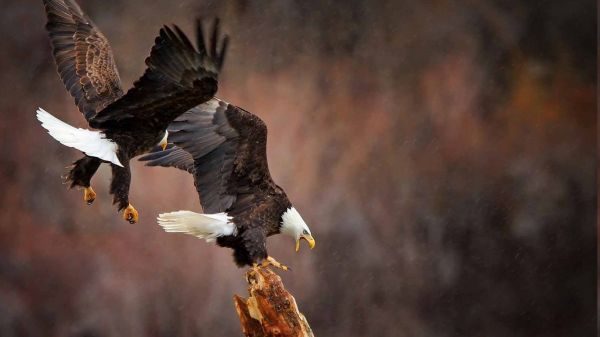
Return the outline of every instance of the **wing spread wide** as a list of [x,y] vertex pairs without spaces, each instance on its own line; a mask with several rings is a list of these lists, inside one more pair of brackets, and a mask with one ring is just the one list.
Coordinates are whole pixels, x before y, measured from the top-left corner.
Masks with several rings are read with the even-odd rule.
[[55,60],[60,77],[69,92],[74,98],[76,104],[87,120],[91,118],[99,111],[118,98],[123,95],[119,76],[109,43],[105,37],[88,17],[73,0],[44,0],[44,3],[48,21],[46,27],[49,34]]
[[[177,117],[189,109],[212,98],[217,90],[217,78],[223,63],[228,42],[227,36],[223,37],[218,50],[219,38],[219,21],[215,20],[212,31],[212,35],[208,43],[204,41],[202,22],[197,21],[197,50],[182,31],[177,26],[173,28],[165,27],[161,29],[149,56],[146,60],[147,69],[143,75],[125,95],[98,113],[89,123],[94,127],[103,129],[135,124],[138,127],[144,127],[156,129],[164,129]],[[121,123],[126,120],[133,123]]]
[[218,99],[213,99],[188,111],[177,118],[169,127],[169,141],[175,144],[165,151],[157,150],[141,158],[149,166],[177,167],[192,173],[202,206],[205,213],[215,213],[227,211],[235,204],[252,197],[258,190],[262,191],[273,184],[268,169],[266,158],[266,126],[258,117],[244,110]]

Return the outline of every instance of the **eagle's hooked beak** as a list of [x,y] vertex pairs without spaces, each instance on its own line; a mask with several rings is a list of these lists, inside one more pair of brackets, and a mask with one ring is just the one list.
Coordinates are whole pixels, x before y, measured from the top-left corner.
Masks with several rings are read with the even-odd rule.
[[159,144],[161,147],[163,151],[167,148],[168,144],[168,137],[169,133],[166,129],[165,132],[165,133]]
[[300,240],[302,239],[306,240],[311,250],[312,249],[314,248],[316,243],[312,235],[302,235],[296,240],[296,244],[295,248],[296,252],[298,252],[300,248]]

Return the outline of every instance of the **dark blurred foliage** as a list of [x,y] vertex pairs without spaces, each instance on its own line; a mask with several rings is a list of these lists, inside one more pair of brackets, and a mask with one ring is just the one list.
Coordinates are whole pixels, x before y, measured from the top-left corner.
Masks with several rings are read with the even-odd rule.
[[[233,40],[218,96],[258,114],[270,126],[269,155],[271,172],[307,220],[317,240],[316,250],[294,253],[290,238],[270,238],[270,253],[294,268],[283,277],[318,336],[590,336],[596,329],[596,154],[596,9],[593,1],[370,1],[364,0],[288,1],[113,1],[87,0],[80,3],[111,41],[125,86],[129,87],[144,69],[143,61],[161,24],[178,23],[189,32],[195,15],[220,16]],[[240,336],[231,295],[244,292],[243,270],[235,268],[229,252],[184,235],[165,234],[153,221],[160,211],[200,208],[189,174],[135,164],[131,200],[141,213],[141,224],[128,226],[114,211],[108,193],[110,172],[104,167],[93,182],[99,196],[93,207],[84,205],[81,191],[67,191],[60,180],[64,167],[80,155],[47,136],[33,116],[38,105],[72,124],[86,125],[60,81],[51,57],[41,1],[3,0],[0,24],[2,34],[0,118],[0,336]]]

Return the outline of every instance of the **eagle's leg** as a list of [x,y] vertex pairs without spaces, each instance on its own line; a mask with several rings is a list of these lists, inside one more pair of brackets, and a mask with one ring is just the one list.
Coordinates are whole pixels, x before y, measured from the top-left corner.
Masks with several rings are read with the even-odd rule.
[[91,179],[101,164],[101,160],[97,158],[88,156],[87,155],[73,163],[71,170],[68,173],[65,178],[65,183],[70,183],[70,187],[80,186],[84,188],[84,200],[89,206],[93,203],[96,197],[96,194],[90,185]]
[[268,255],[266,259],[262,261],[261,266],[264,267],[273,266],[277,268],[281,269],[285,271],[291,270],[289,267],[279,262],[272,257]]
[[123,215],[124,219],[132,224],[138,222],[139,218],[138,212],[129,202],[129,191],[131,179],[131,174],[128,160],[120,160],[124,163],[124,167],[116,166],[118,165],[111,164],[112,172],[112,179],[110,189],[110,193],[114,195],[113,204],[118,204],[118,211],[124,210]]

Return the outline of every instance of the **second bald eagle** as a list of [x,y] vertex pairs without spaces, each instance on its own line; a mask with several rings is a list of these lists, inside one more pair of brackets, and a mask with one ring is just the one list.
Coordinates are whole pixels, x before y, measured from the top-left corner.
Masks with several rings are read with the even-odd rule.
[[254,114],[221,100],[215,98],[188,111],[177,118],[169,127],[169,142],[175,143],[164,151],[158,150],[139,159],[151,166],[176,167],[192,174],[205,215],[187,210],[161,214],[158,218],[159,223],[167,232],[183,232],[209,241],[215,241],[220,246],[232,248],[235,262],[239,265],[269,264],[288,269],[267,254],[266,237],[281,233],[295,238],[297,252],[301,238],[306,240],[312,249],[315,243],[310,230],[281,187],[273,182],[268,167],[266,151],[267,129],[265,123]]

